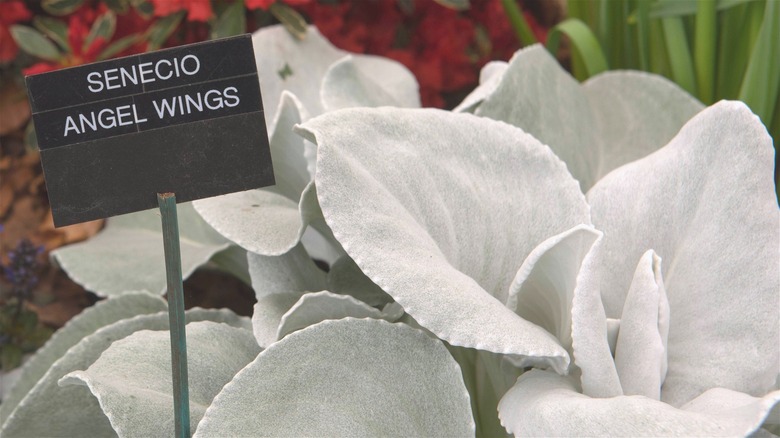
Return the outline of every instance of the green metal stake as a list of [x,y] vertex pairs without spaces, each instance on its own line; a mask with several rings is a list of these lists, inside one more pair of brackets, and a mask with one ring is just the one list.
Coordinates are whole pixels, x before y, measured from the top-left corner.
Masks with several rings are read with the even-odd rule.
[[170,334],[171,342],[175,429],[175,437],[180,438],[190,438],[190,423],[187,358],[184,304],[179,235],[175,195],[171,193],[157,194],[158,202],[161,213],[168,293]]

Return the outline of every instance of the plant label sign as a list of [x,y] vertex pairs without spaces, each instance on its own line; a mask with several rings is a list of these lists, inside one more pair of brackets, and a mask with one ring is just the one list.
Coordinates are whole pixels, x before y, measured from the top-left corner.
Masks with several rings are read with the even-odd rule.
[[157,193],[174,192],[178,201],[187,201],[272,185],[274,178],[251,35],[240,36],[190,45],[95,63],[27,77],[28,92],[55,226],[62,226],[157,207]]

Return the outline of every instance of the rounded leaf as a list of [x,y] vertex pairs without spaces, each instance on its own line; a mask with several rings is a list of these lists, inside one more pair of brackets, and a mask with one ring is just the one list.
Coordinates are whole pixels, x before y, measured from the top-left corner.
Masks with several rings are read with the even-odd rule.
[[474,424],[471,414],[468,395],[459,368],[442,343],[408,326],[377,320],[349,319],[326,321],[292,334],[268,348],[234,378],[213,401],[195,433],[195,437],[224,436],[474,436]]
[[[174,420],[171,409],[173,402],[171,366],[170,332],[143,330],[115,342],[86,370],[71,372],[59,381],[60,386],[83,385],[89,388],[99,402],[102,410],[120,437],[139,436],[171,436],[175,435]],[[191,430],[195,428],[213,399],[234,376],[239,371],[259,353],[260,349],[250,331],[209,321],[187,324],[187,358]]]
[[[109,219],[105,229],[89,240],[59,248],[51,253],[52,257],[75,282],[100,296],[112,296],[135,290],[146,290],[164,295],[167,286],[166,280],[161,221],[157,210],[147,210]],[[227,248],[230,244],[206,224],[193,209],[190,203],[178,204],[178,215],[180,235],[182,274],[185,279],[218,252]]]
[[780,321],[777,310],[780,302],[780,250],[780,218],[773,180],[774,148],[765,128],[743,103],[722,101],[706,109],[693,118],[667,146],[645,158],[617,169],[604,178],[588,193],[595,226],[604,232],[603,246],[596,253],[601,278],[597,285],[608,317],[620,318],[632,280],[636,261],[647,249],[652,249],[664,260],[662,273],[670,310],[668,349],[668,371],[661,395],[664,401],[679,406],[711,388],[722,387],[756,396],[764,395],[774,384],[780,368]]
[[566,370],[568,355],[551,334],[517,316],[503,305],[515,273],[531,251],[545,239],[582,223],[589,223],[589,210],[581,192],[561,161],[533,137],[510,125],[467,114],[457,114],[436,110],[381,108],[339,110],[305,122],[300,131],[318,145],[317,190],[322,212],[336,239],[369,279],[393,297],[418,323],[453,345],[475,348],[511,355],[520,365],[530,363]]

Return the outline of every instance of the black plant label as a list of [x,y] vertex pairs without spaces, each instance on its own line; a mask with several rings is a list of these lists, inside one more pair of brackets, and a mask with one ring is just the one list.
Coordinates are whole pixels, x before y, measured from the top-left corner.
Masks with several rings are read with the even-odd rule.
[[251,36],[244,35],[95,63],[27,77],[27,86],[55,226],[61,226],[157,207],[157,193],[172,192],[182,202],[272,185],[274,178]]

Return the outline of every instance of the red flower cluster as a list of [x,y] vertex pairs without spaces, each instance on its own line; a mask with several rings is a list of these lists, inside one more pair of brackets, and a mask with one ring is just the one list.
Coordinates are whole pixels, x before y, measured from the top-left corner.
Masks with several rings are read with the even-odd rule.
[[214,16],[210,0],[151,0],[154,7],[154,15],[158,17],[164,17],[183,10],[187,10],[187,21],[200,21],[205,22]]
[[0,63],[12,61],[16,56],[18,52],[18,47],[13,39],[9,30],[10,26],[14,24],[32,19],[32,13],[26,7],[23,1],[19,0],[12,0],[0,2]]
[[[494,59],[508,59],[518,47],[517,40],[499,0],[472,1],[467,11],[455,11],[430,0],[408,1],[409,10],[402,10],[398,0],[371,0],[359,1],[341,0],[337,2],[314,2],[300,8],[333,44],[348,51],[381,55],[401,62],[414,73],[419,83],[423,105],[441,107],[446,105],[445,96],[451,95],[455,101],[459,100],[467,89],[473,87],[477,80],[480,68],[488,61]],[[546,39],[546,33],[529,14],[524,14],[540,40]]]
[[[68,44],[71,50],[56,62],[40,62],[23,70],[26,75],[41,73],[67,67],[89,63],[97,61],[102,51],[108,47],[109,43],[129,35],[142,32],[146,29],[149,23],[133,10],[117,17],[116,31],[109,42],[99,36],[86,45],[86,40],[94,23],[98,18],[109,10],[103,2],[98,2],[94,4],[86,4],[68,16]],[[124,50],[115,56],[121,56],[145,52],[147,43],[142,41]]]
[[[154,6],[154,15],[158,17],[163,17],[183,10],[187,10],[187,21],[205,22],[214,17],[214,12],[210,0],[150,0]],[[234,0],[237,1],[243,1],[247,9],[253,10],[258,9],[267,10],[278,0]],[[292,5],[302,5],[310,2],[312,0],[284,0],[285,3]]]

